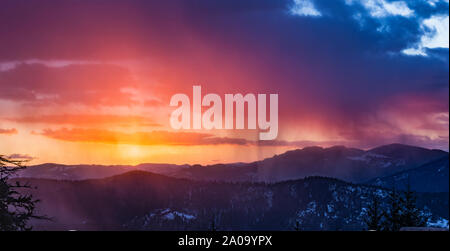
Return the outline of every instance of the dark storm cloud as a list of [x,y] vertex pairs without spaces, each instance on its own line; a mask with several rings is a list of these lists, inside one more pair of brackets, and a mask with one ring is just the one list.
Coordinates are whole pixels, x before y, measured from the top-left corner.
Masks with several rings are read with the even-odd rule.
[[[334,38],[336,45],[333,50],[348,53],[379,49],[388,50],[400,49],[420,35],[418,28],[420,18],[425,18],[437,13],[445,13],[445,7],[432,7],[424,1],[408,2],[414,9],[417,16],[413,18],[393,16],[379,20],[368,17],[367,10],[356,4],[349,6],[343,1],[315,1],[318,10],[323,13],[323,18],[312,19],[289,16],[289,9],[295,2],[284,0],[231,0],[222,1],[198,0],[182,1],[178,0],[164,1],[62,1],[42,0],[40,1],[1,1],[0,18],[2,47],[0,53],[1,59],[34,58],[50,58],[135,57],[141,55],[142,50],[148,53],[156,53],[157,49],[151,50],[147,48],[176,48],[180,50],[190,48],[183,48],[183,43],[193,36],[206,36],[227,41],[237,39],[242,43],[254,42],[253,36],[264,38],[267,43],[272,42],[271,46],[276,46],[277,37],[293,39],[290,50],[304,50],[308,43],[315,42],[312,38]],[[375,30],[381,23],[390,24],[390,32],[379,33]],[[328,41],[321,41],[311,53],[321,51]],[[300,38],[310,37],[305,46],[295,43]],[[361,13],[362,17],[361,22],[354,19],[354,13]],[[364,30],[358,28],[364,22]],[[348,31],[341,35],[340,31]]]
[[[2,61],[34,58],[47,59],[150,58],[172,64],[185,65],[185,71],[200,77],[209,64],[213,64],[218,68],[228,68],[228,64],[244,64],[244,68],[250,72],[266,72],[269,83],[280,82],[292,89],[302,79],[301,89],[311,89],[318,93],[323,91],[324,97],[346,95],[348,91],[360,93],[360,98],[354,96],[349,98],[366,100],[367,94],[377,100],[382,96],[407,90],[418,91],[447,87],[448,72],[448,52],[433,52],[447,60],[447,64],[434,58],[412,57],[401,55],[400,51],[415,43],[422,34],[419,28],[421,19],[446,10],[445,3],[440,2],[434,8],[424,1],[408,1],[408,5],[415,11],[415,17],[390,16],[383,18],[372,18],[360,4],[347,5],[344,1],[314,1],[315,6],[324,15],[319,18],[302,17],[289,14],[289,7],[293,5],[293,1],[269,1],[243,0],[212,1],[204,0],[178,1],[5,1],[0,11],[1,38],[0,57]],[[200,46],[208,47],[213,53],[207,58],[195,50]],[[358,21],[354,17],[355,12],[363,16]],[[383,26],[388,27],[382,32],[376,30]],[[227,61],[229,54],[238,55]]]
[[[0,61],[31,59],[102,60],[150,59],[167,71],[151,73],[158,79],[158,74],[176,79],[179,75],[188,87],[198,81],[207,82],[210,87],[227,85],[229,92],[244,90],[251,92],[276,92],[280,94],[280,115],[285,118],[301,120],[305,113],[320,114],[328,124],[355,131],[349,134],[364,138],[366,119],[393,100],[400,98],[406,102],[409,96],[420,97],[424,104],[418,110],[426,110],[430,113],[448,112],[448,48],[423,49],[429,56],[411,56],[402,54],[402,50],[416,46],[424,33],[422,21],[435,15],[448,15],[448,3],[440,1],[433,6],[425,0],[407,1],[402,2],[413,14],[387,14],[377,17],[360,1],[310,1],[320,16],[311,16],[291,13],[290,9],[296,2],[288,0],[234,0],[212,1],[205,0],[143,1],[57,1],[43,0],[39,1],[3,1],[0,10]],[[6,92],[16,90],[17,97],[28,98],[34,94],[13,87],[14,82],[3,83]],[[427,100],[434,100],[440,106],[429,106]],[[411,118],[417,111],[407,110]],[[169,86],[163,85],[166,90],[171,90]]]

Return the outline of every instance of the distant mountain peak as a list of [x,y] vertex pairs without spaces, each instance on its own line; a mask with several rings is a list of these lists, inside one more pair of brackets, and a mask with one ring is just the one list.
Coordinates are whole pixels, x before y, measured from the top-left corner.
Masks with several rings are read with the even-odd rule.
[[393,144],[389,144],[376,147],[369,150],[367,151],[371,152],[384,151],[403,150],[407,150],[426,151],[439,151],[444,152],[444,151],[436,149],[430,149],[422,147],[404,144],[398,143],[391,143]]

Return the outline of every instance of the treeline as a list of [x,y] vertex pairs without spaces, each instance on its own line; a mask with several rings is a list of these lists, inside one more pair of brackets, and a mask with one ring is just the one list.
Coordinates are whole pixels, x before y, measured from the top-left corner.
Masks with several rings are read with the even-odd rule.
[[365,221],[368,230],[383,231],[398,231],[403,227],[425,227],[429,219],[429,216],[417,208],[416,205],[417,196],[410,188],[408,184],[408,189],[405,191],[398,191],[394,189],[388,192],[386,200],[387,205],[383,205],[383,200],[375,191],[372,195],[372,200],[366,211],[366,216]]

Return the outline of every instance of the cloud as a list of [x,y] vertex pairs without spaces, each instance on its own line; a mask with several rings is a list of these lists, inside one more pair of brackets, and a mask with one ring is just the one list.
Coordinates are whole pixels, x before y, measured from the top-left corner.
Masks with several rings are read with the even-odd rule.
[[211,134],[204,133],[176,132],[161,131],[143,132],[127,133],[109,130],[93,129],[79,129],[81,128],[69,129],[63,128],[58,130],[47,129],[33,134],[40,135],[59,140],[75,142],[87,142],[113,144],[155,145],[177,145],[181,146],[196,145],[215,145],[222,144],[243,145],[247,144],[247,140],[243,139],[220,137],[215,137]]
[[[346,145],[363,148],[368,148],[380,145],[395,143],[399,143],[420,146],[428,148],[436,148],[448,150],[448,138],[449,134],[448,111],[448,106],[432,100],[422,99],[421,101],[418,97],[408,96],[406,97],[396,98],[381,105],[380,110],[374,114],[368,114],[363,120],[358,123],[350,123],[345,127],[339,127],[339,134],[347,141]],[[404,101],[409,100],[409,102]]]
[[[415,131],[407,126],[411,122],[426,118],[426,128],[442,128],[423,114],[424,110],[433,115],[448,111],[448,57],[448,48],[418,48],[425,33],[429,39],[426,44],[432,47],[444,44],[437,27],[439,22],[432,22],[427,26],[422,22],[436,16],[448,16],[448,3],[440,1],[433,6],[426,1],[355,0],[351,1],[236,0],[198,1],[54,1],[40,0],[22,4],[16,1],[4,1],[0,12],[0,36],[2,43],[0,50],[0,62],[21,62],[34,58],[41,60],[32,64],[23,64],[6,67],[0,74],[0,98],[16,102],[29,102],[33,108],[40,104],[50,104],[56,106],[71,104],[122,106],[146,104],[135,100],[136,92],[123,91],[149,85],[156,86],[152,96],[163,102],[176,92],[191,93],[193,84],[201,84],[206,93],[279,93],[280,133],[285,139],[300,140],[302,136],[311,134],[311,124],[321,129],[315,132],[325,140],[338,138],[340,132],[351,132],[346,140],[354,140],[361,131],[361,141],[373,142],[376,136],[382,137],[387,124],[392,120],[385,108],[395,98],[400,104],[415,103],[412,99],[398,98],[403,95],[422,95],[442,106],[419,107],[412,112],[403,104],[396,114],[407,116],[391,135],[393,140],[399,134],[429,136],[432,140],[442,135],[441,131]],[[125,66],[64,65],[63,62],[96,62],[132,60],[143,62],[138,80]],[[301,18],[293,17],[291,10],[298,2]],[[412,57],[400,52],[412,54],[427,53],[428,57],[418,56]],[[44,63],[56,59],[55,64]],[[320,13],[320,16],[303,15]],[[23,40],[23,33],[30,39]],[[146,105],[158,105],[150,101]]]
[[[378,138],[376,142],[380,145],[395,143],[405,144],[409,145],[420,146],[431,149],[439,149],[448,151],[448,142],[449,138],[444,136],[436,138],[432,138],[428,136],[423,136],[407,134],[400,134],[393,137],[388,137],[384,138],[382,137]],[[447,145],[447,147],[444,146]]]
[[427,53],[422,49],[424,48],[409,48],[402,50],[402,53],[406,54],[404,55],[417,56],[427,56]]
[[449,49],[449,16],[441,15],[435,15],[422,21],[421,28],[422,26],[423,33],[418,44],[414,47],[405,49],[402,52],[407,55],[411,55],[428,56],[427,49],[444,48]]
[[58,115],[51,115],[29,116],[13,117],[3,118],[3,119],[14,122],[31,124],[34,123],[50,124],[63,125],[86,126],[94,126],[96,127],[105,126],[161,126],[150,118],[141,116],[120,115],[105,114],[62,114]]
[[421,40],[423,47],[430,48],[449,48],[449,16],[444,16],[433,16],[423,21],[423,25],[430,31],[424,34]]
[[[327,22],[344,21],[357,17],[371,28],[373,20],[365,20],[369,17],[389,26],[402,26],[394,29],[398,36],[403,36],[399,32],[407,33],[419,27],[410,26],[420,20],[428,17],[433,13],[446,13],[445,4],[448,9],[448,1],[426,0],[407,1],[377,0],[346,0],[332,1],[298,0],[248,0],[244,1],[228,0],[218,0],[213,2],[202,0],[191,2],[177,0],[159,1],[150,1],[132,0],[124,2],[119,1],[115,2],[106,1],[82,2],[71,0],[58,2],[45,0],[43,1],[31,1],[26,5],[11,1],[4,2],[0,14],[0,22],[6,27],[14,27],[14,29],[2,29],[0,35],[3,45],[0,49],[0,59],[12,61],[18,60],[43,59],[58,61],[116,60],[178,56],[200,45],[207,46],[208,42],[202,39],[205,26],[225,24],[232,30],[233,22],[219,22],[229,19],[252,22],[255,31],[266,23],[259,19],[270,21],[282,20],[293,14],[308,17],[328,17]],[[24,33],[31,37],[33,44],[21,38]],[[169,12],[173,14],[170,18],[161,14]],[[411,20],[407,22],[396,18]],[[212,24],[201,24],[210,21]],[[299,21],[291,20],[299,25]],[[323,32],[328,30],[324,27]],[[108,8],[103,8],[107,4]],[[309,34],[301,33],[305,36]]]
[[63,128],[54,130],[50,129],[45,129],[40,132],[34,132],[33,135],[41,135],[53,139],[71,142],[83,142],[109,144],[140,145],[150,146],[157,145],[184,146],[232,145],[266,147],[293,147],[298,148],[310,146],[317,146],[328,147],[338,145],[344,145],[352,147],[369,148],[380,145],[395,143],[418,145],[430,148],[438,148],[448,150],[448,147],[443,147],[448,141],[448,136],[440,136],[436,138],[411,134],[404,134],[395,130],[387,131],[385,130],[382,136],[368,133],[369,129],[363,132],[349,131],[347,135],[342,134],[348,139],[329,141],[296,140],[292,141],[285,140],[259,141],[248,140],[243,138],[217,137],[212,134],[192,132],[177,132],[161,131],[141,132],[127,133],[109,130],[95,129],[80,129],[82,128],[69,129]]
[[410,17],[414,15],[414,11],[409,8],[406,2],[400,1],[396,1],[390,2],[383,0],[358,0],[360,1],[352,0],[345,0],[349,4],[353,4],[354,2],[358,2],[364,6],[369,12],[372,17],[382,18],[390,16],[395,16]]
[[442,3],[440,2],[447,3],[448,5],[449,1],[449,0],[428,0],[427,2],[430,6],[435,7],[440,3]]
[[9,135],[16,134],[18,133],[17,129],[13,128],[9,129],[6,129],[0,128],[0,134],[4,134]]
[[15,154],[11,154],[7,156],[8,159],[23,160],[30,161],[35,159],[37,158],[26,154],[22,154],[14,153]]
[[26,59],[28,60],[24,60],[6,61],[0,62],[0,71],[6,71],[11,70],[23,64],[38,64],[43,65],[49,67],[63,67],[73,65],[80,65],[84,64],[86,65],[99,64],[103,64],[103,63],[99,61],[79,60],[53,60],[31,59]]
[[126,88],[131,88],[136,87],[136,83],[131,74],[127,69],[117,65],[99,64],[91,64],[69,65],[58,67],[51,67],[41,64],[21,64],[6,71],[0,71],[0,99],[12,100],[19,102],[37,104],[55,104],[57,105],[73,103],[78,104],[115,106],[122,105],[131,105],[136,103],[131,94],[123,91]]
[[258,146],[262,147],[269,146],[289,146],[302,147],[314,145],[327,146],[339,144],[343,144],[345,141],[326,141],[322,142],[310,141],[287,141],[283,140],[263,141],[255,141],[242,138],[222,137],[218,137],[208,133],[188,132],[177,132],[161,131],[141,132],[127,133],[115,131],[98,129],[86,129],[76,128],[72,129],[63,128],[55,130],[45,129],[40,132],[34,132],[33,135],[40,135],[59,140],[74,142],[86,142],[112,144],[152,145],[196,146],[201,145],[230,145],[253,146]]
[[315,7],[312,1],[308,0],[294,0],[294,3],[290,10],[290,11],[293,15],[304,16],[313,16],[318,17],[316,16],[321,16],[321,14]]

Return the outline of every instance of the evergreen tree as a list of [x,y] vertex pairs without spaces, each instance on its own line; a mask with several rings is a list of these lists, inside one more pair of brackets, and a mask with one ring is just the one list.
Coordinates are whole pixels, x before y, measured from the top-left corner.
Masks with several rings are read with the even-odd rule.
[[28,184],[23,184],[17,181],[13,184],[10,179],[14,173],[25,168],[22,161],[12,160],[4,156],[0,155],[0,231],[16,231],[31,230],[32,228],[27,224],[30,219],[48,219],[47,217],[35,215],[35,204],[40,201],[33,198],[33,196],[24,192],[25,190],[33,188]]
[[300,231],[301,230],[301,226],[299,220],[296,220],[294,228],[294,231]]
[[404,193],[404,198],[402,202],[403,202],[402,209],[403,210],[401,218],[402,226],[409,227],[425,227],[428,220],[428,217],[424,216],[420,210],[416,208],[416,195],[410,188],[410,184],[408,180],[407,192],[406,190]]
[[402,207],[404,204],[403,198],[400,193],[397,192],[396,189],[394,189],[388,193],[388,201],[389,209],[382,213],[385,220],[384,219],[381,229],[387,231],[399,231],[402,226]]
[[406,192],[399,192],[394,188],[388,193],[387,200],[387,205],[388,207],[383,210],[381,204],[381,198],[373,194],[372,201],[366,212],[366,217],[364,220],[367,226],[368,230],[395,231],[399,231],[403,227],[425,227],[428,220],[428,217],[421,212],[416,206],[416,196],[415,192],[411,191],[409,181]]
[[381,207],[380,197],[376,194],[373,194],[371,203],[368,208],[366,212],[366,217],[364,220],[367,226],[368,230],[375,230],[377,231],[382,230],[382,225],[383,213]]

